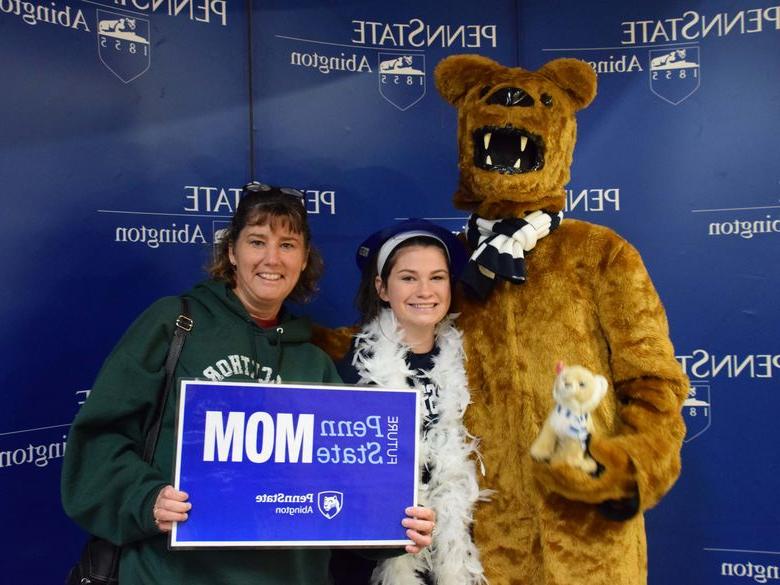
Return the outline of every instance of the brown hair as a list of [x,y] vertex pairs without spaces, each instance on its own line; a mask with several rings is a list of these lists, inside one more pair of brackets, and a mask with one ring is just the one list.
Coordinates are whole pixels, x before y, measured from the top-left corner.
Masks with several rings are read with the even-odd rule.
[[260,225],[267,225],[273,230],[281,227],[302,236],[308,255],[307,264],[289,298],[297,302],[308,302],[318,290],[317,283],[323,272],[324,264],[321,256],[311,243],[311,234],[307,219],[307,214],[304,200],[276,188],[263,191],[245,191],[229,226],[217,245],[215,255],[207,270],[213,279],[225,282],[232,288],[236,287],[235,268],[230,262],[229,250],[237,241],[242,230],[247,226]]
[[[375,281],[377,276],[377,259],[375,253],[368,261],[360,282],[354,303],[360,314],[359,324],[364,325],[376,318],[381,310],[391,305],[380,298],[376,289]],[[380,277],[383,284],[385,284],[396,262],[397,253],[402,249],[410,246],[435,247],[441,250],[447,262],[450,275],[450,282],[451,290],[454,286],[452,270],[447,250],[440,240],[430,236],[420,235],[406,239],[394,248],[384,265]],[[453,312],[452,299],[448,312]]]

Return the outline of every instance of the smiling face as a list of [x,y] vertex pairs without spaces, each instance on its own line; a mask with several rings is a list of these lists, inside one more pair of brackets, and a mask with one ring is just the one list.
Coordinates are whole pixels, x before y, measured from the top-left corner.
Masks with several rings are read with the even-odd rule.
[[233,290],[252,317],[269,320],[276,317],[284,301],[295,287],[306,265],[308,252],[302,235],[291,231],[285,223],[277,221],[274,229],[269,224],[259,225],[247,225],[241,231],[236,241],[229,249],[230,262],[235,266],[235,286]]
[[451,287],[448,263],[444,251],[436,246],[411,245],[397,250],[389,261],[394,262],[385,282],[380,277],[376,277],[376,289],[380,298],[389,304],[405,334],[405,340],[416,353],[424,353],[433,348],[434,328],[446,315],[450,307]]

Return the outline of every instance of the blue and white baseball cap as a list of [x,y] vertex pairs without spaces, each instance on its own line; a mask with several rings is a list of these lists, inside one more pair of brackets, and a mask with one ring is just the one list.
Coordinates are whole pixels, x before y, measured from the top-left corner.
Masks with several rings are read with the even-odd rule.
[[372,260],[376,261],[377,273],[380,274],[387,260],[395,249],[403,242],[413,237],[424,236],[434,238],[442,243],[447,252],[451,275],[454,279],[458,278],[467,260],[467,255],[463,243],[450,231],[428,220],[416,218],[412,218],[397,223],[373,233],[359,245],[356,255],[356,262],[360,270],[364,271]]

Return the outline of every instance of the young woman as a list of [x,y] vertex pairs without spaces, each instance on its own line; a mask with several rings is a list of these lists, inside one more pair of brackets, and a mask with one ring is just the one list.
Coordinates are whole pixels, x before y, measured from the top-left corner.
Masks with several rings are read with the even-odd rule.
[[[369,582],[384,585],[473,585],[483,582],[482,568],[470,536],[472,509],[479,495],[475,466],[476,442],[464,428],[462,420],[469,398],[463,362],[464,358],[460,334],[450,314],[453,280],[467,259],[462,245],[452,233],[427,220],[406,220],[372,235],[358,249],[357,262],[363,274],[356,301],[361,314],[361,330],[353,339],[350,353],[336,366],[345,383],[416,387],[422,396],[423,422],[421,441],[421,486],[418,504],[434,509],[436,516],[436,527],[432,546],[418,556],[406,555],[378,562]],[[331,565],[338,584],[368,583],[371,568],[363,561],[340,554]]]

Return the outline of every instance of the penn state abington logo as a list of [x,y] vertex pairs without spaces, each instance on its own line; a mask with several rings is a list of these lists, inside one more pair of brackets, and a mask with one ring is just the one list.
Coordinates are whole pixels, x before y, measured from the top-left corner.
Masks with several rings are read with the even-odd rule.
[[142,75],[149,68],[151,48],[150,41],[150,25],[147,19],[129,16],[104,10],[98,8],[97,13],[98,50],[100,59],[107,68],[126,84]]
[[689,97],[700,87],[700,68],[699,47],[688,47],[650,51],[650,87],[655,94],[673,105],[677,105]]
[[329,521],[341,512],[343,505],[343,493],[336,491],[324,491],[322,492],[318,492],[318,509]]
[[401,111],[405,111],[422,99],[426,92],[425,55],[421,54],[403,54],[379,53],[379,70],[378,74],[380,94],[389,102]]
[[683,412],[686,424],[687,432],[684,442],[686,443],[691,441],[705,432],[711,426],[711,410],[710,387],[708,384],[701,384],[693,382],[689,389],[689,395],[683,405]]

